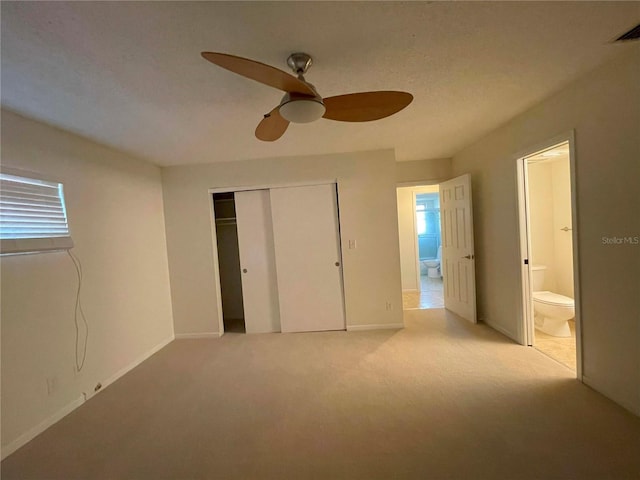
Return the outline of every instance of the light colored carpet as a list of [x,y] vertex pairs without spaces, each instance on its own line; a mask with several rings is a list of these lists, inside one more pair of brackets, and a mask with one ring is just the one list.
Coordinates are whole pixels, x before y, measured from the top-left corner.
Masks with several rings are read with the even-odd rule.
[[228,334],[218,340],[177,340],[2,462],[2,479],[507,479],[632,479],[640,476],[640,419],[575,380],[571,371],[532,348],[519,346],[484,325],[471,325],[439,309],[406,311],[406,330],[252,335]]

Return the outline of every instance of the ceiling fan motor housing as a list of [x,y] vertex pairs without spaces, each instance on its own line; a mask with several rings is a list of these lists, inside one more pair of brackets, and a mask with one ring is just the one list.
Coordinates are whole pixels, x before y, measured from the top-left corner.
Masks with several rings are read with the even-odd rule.
[[309,54],[298,52],[300,53],[294,53],[289,56],[287,60],[287,64],[293,71],[297,75],[305,74],[313,62],[312,58]]

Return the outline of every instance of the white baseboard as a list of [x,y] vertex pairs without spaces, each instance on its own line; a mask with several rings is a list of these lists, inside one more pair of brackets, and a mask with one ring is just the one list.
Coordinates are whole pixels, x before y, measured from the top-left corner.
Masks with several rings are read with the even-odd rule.
[[369,330],[392,329],[404,329],[404,323],[395,323],[393,324],[381,324],[359,325],[348,325],[346,328],[347,331],[362,331]]
[[107,379],[101,382],[102,386],[98,392],[85,392],[79,397],[62,408],[5,446],[1,447],[1,459],[3,460],[11,454],[70,413],[81,405],[87,400],[103,390],[108,386],[124,375],[175,339],[171,336],[137,358],[132,362]]
[[30,441],[38,435],[70,413],[84,403],[84,397],[82,395],[75,400],[71,402],[37,425],[21,435],[13,441],[2,447],[1,456],[2,460]]
[[205,332],[203,333],[191,333],[175,334],[175,339],[192,339],[213,338],[220,338],[221,334],[218,332]]

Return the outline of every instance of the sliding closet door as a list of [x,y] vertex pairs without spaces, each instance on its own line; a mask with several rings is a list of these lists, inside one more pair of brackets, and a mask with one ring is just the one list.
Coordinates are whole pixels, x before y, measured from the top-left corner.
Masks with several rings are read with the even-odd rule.
[[235,192],[235,204],[242,285],[242,290],[246,333],[257,333],[280,332],[280,327],[276,273],[269,190]]
[[271,201],[281,327],[282,332],[341,330],[345,329],[340,249],[338,227],[336,184],[271,189]]

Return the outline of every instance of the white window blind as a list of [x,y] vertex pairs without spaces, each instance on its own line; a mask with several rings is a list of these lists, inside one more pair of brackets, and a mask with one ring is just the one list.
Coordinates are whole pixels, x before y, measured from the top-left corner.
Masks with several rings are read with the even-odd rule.
[[69,249],[73,247],[68,226],[63,191],[63,185],[60,183],[8,174],[0,172],[0,253],[4,254],[33,252],[51,250]]

